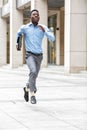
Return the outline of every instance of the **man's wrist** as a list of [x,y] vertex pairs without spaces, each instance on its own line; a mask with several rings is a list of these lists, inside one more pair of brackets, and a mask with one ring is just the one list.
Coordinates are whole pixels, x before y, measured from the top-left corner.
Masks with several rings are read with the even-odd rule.
[[45,30],[43,26],[39,25],[39,27],[44,33],[45,31]]

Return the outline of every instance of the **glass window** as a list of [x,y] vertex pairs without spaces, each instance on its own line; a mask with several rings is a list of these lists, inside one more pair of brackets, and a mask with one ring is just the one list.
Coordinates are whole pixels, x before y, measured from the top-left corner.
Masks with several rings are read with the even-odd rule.
[[[56,64],[56,41],[54,41],[53,45],[52,42],[48,41],[48,63],[51,64]],[[57,20],[57,15],[56,14],[49,17],[48,18],[48,26],[51,31],[52,31],[55,36],[56,36],[56,26],[57,22],[56,24]]]
[[7,4],[8,2],[8,0],[3,0],[3,5]]

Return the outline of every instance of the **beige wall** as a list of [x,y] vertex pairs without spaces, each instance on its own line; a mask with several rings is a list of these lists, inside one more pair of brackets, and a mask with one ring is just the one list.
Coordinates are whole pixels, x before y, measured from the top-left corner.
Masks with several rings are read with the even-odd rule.
[[0,2],[0,6],[1,8],[3,4],[2,0]]
[[17,51],[16,48],[16,35],[19,28],[23,23],[23,16],[22,12],[16,9],[16,2],[17,1],[13,0],[14,1],[10,0],[10,65],[12,68],[17,67],[18,67],[18,66],[23,64],[23,55],[22,51]]
[[73,72],[79,72],[81,70],[86,70],[87,66],[87,0],[65,0],[65,69],[66,73]]
[[[7,32],[6,25],[6,21],[5,20],[1,18],[1,15],[0,18],[0,66],[6,64],[6,39],[7,41],[6,37],[7,39],[6,34],[6,30]],[[2,7],[3,3],[4,2],[0,1],[0,7]],[[1,8],[0,10],[0,15],[1,13]],[[2,28],[3,26],[3,30]]]
[[2,19],[0,19],[0,29],[3,27],[2,31],[0,31],[0,66],[6,64],[6,43],[7,39],[5,38],[7,38],[6,34],[7,30],[6,25],[6,21]]
[[[7,38],[6,33],[7,31],[6,20],[2,19],[0,15],[0,30],[1,30],[0,33],[0,66],[6,64],[6,44]],[[0,7],[2,7],[3,2],[1,0],[0,3]],[[1,14],[1,9],[0,10],[0,14]]]

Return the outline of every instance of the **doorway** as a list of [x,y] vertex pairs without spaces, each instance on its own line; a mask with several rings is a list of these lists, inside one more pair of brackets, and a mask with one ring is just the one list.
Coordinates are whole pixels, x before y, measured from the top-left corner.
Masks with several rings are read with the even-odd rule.
[[[56,64],[56,39],[53,43],[49,41],[48,42],[48,64]],[[57,22],[56,24],[57,19],[57,15],[55,14],[53,15],[48,17],[48,27],[52,32],[56,37],[56,26]]]

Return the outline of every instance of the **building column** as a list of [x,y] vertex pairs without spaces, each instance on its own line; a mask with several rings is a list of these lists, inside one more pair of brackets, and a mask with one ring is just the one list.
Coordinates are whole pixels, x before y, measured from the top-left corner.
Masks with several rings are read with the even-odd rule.
[[16,48],[16,35],[19,28],[23,23],[23,13],[20,11],[16,9],[16,1],[14,0],[10,0],[10,64],[11,68],[18,67],[18,66],[23,64],[23,55],[22,51],[17,51]]
[[[6,52],[7,48],[6,50],[7,39],[7,35],[6,37],[7,33],[7,27],[6,20],[1,18],[1,8],[0,9],[0,31],[1,29],[0,34],[0,66],[7,64],[6,63]],[[0,2],[0,7],[3,7],[2,6],[2,0]]]
[[[47,0],[32,0],[31,3],[31,10],[34,9],[35,9],[39,10],[40,16],[40,23],[46,25],[47,26],[48,13],[48,9]],[[48,38],[44,37],[42,45],[43,51],[43,57],[42,66],[46,67],[47,65],[47,60],[48,62],[47,57],[47,39]]]
[[64,65],[64,8],[61,8],[60,11],[60,65]]
[[87,1],[85,0],[65,0],[65,72],[68,73],[78,72],[82,70],[86,70],[87,68]]

